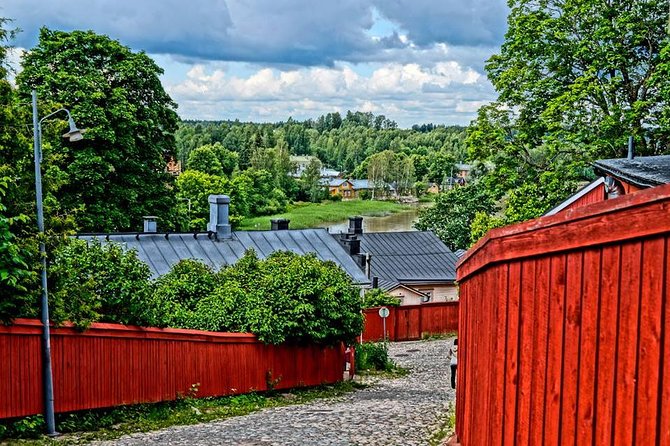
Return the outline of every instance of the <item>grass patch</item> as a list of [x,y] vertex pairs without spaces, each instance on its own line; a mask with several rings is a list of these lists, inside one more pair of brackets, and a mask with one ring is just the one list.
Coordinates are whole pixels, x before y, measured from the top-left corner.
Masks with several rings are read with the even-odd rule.
[[455,409],[454,404],[450,403],[445,414],[443,414],[440,418],[436,429],[428,440],[428,444],[431,446],[439,446],[443,444],[446,439],[454,433],[455,429]]
[[449,331],[451,332],[443,333],[435,333],[423,332],[421,335],[421,339],[425,341],[436,340],[443,340],[452,338],[457,337],[457,332],[455,331]]
[[269,230],[271,225],[271,219],[284,218],[291,220],[290,229],[302,229],[323,226],[327,223],[335,223],[345,220],[349,217],[357,215],[374,216],[382,216],[411,209],[411,206],[399,204],[394,202],[386,201],[355,200],[337,202],[327,201],[320,203],[296,203],[289,206],[286,213],[260,217],[245,218],[237,229],[244,230]]
[[96,440],[112,440],[131,433],[152,431],[176,425],[186,425],[200,423],[248,414],[263,409],[305,403],[318,399],[333,398],[341,396],[365,386],[351,381],[347,381],[332,385],[293,390],[291,392],[262,394],[256,393],[226,397],[200,398],[186,398],[169,402],[118,407],[114,408],[57,415],[57,429],[62,435],[53,440],[41,434],[44,430],[44,422],[41,416],[29,417],[5,425],[4,438],[0,434],[0,443],[12,445],[67,445],[82,444]]

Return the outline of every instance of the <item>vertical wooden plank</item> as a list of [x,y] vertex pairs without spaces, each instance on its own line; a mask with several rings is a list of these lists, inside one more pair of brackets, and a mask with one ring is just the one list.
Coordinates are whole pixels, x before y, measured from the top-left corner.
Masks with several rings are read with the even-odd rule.
[[662,316],[662,340],[661,369],[659,377],[659,412],[657,430],[658,446],[670,446],[670,257],[670,239],[666,236],[665,241],[663,305],[661,310]]
[[658,406],[660,363],[662,302],[663,296],[664,260],[666,256],[664,239],[660,238],[644,241],[642,245],[641,291],[638,348],[638,374],[635,410],[635,444],[656,444],[656,425],[658,421]]
[[527,445],[529,441],[530,427],[530,414],[531,384],[532,374],[535,366],[532,358],[534,339],[535,306],[534,297],[536,273],[535,259],[524,259],[521,265],[521,283],[519,337],[519,353],[517,395],[516,445]]
[[529,445],[543,445],[543,432],[545,408],[544,404],[545,398],[545,384],[547,373],[547,349],[549,301],[550,257],[545,257],[537,260],[533,302],[535,309],[533,321],[534,327],[532,343],[531,388],[530,430]]
[[596,363],[598,304],[600,295],[601,271],[601,251],[597,248],[585,250],[583,260],[583,278],[581,302],[582,309],[581,314],[581,321],[578,383],[577,388],[577,439],[576,444],[591,444],[593,439],[594,419],[594,400],[596,373]]
[[513,446],[516,444],[517,402],[518,359],[519,353],[518,349],[519,345],[519,318],[521,283],[521,263],[517,261],[509,263],[509,275],[507,327],[507,355],[506,362],[505,383],[504,420],[503,445]]
[[503,436],[503,423],[504,413],[503,409],[504,395],[504,388],[506,365],[506,352],[505,347],[506,343],[507,321],[507,296],[509,268],[507,264],[502,264],[496,267],[496,282],[494,294],[494,304],[496,308],[495,317],[496,322],[495,339],[494,364],[494,374],[492,382],[493,391],[492,398],[492,417],[488,444],[493,445],[501,444]]
[[576,436],[577,394],[580,339],[582,280],[583,256],[581,252],[567,254],[567,263],[564,341],[563,373],[561,395],[561,403],[560,444],[574,444]]
[[614,414],[614,427],[613,444],[617,445],[626,446],[633,444],[633,424],[635,397],[637,362],[636,364],[637,353],[638,319],[640,290],[641,245],[637,242],[623,244],[621,255],[621,274],[617,348],[616,377],[615,386],[616,392]]
[[603,248],[602,255],[602,268],[600,284],[601,289],[598,308],[599,315],[597,330],[597,379],[594,397],[594,420],[595,425],[594,438],[594,445],[610,444],[612,433],[612,420],[614,400],[614,384],[616,364],[615,360],[616,348],[618,303],[619,298],[620,246],[608,246]]

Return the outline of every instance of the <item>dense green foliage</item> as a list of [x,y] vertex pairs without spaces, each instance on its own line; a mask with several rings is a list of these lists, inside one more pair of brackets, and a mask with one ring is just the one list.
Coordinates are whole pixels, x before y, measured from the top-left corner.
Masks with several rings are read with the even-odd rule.
[[68,212],[75,212],[79,229],[86,231],[107,231],[139,229],[143,215],[158,215],[167,226],[171,225],[174,196],[170,191],[171,178],[165,171],[166,159],[174,153],[174,132],[177,127],[176,105],[165,92],[158,77],[163,71],[145,53],[135,53],[118,42],[92,32],[73,31],[69,33],[42,28],[39,43],[23,57],[21,73],[16,77],[20,92],[25,101],[30,96],[30,89],[37,89],[44,115],[62,106],[68,108],[81,128],[87,128],[86,138],[76,143],[65,142],[58,136],[64,124],[62,120],[48,121],[43,125],[44,149],[52,156],[44,175],[46,181],[53,181],[56,174],[63,186],[54,194]]
[[[448,153],[456,161],[464,161],[466,157],[465,135],[463,127],[454,126],[448,127],[431,125],[415,126],[411,129],[398,129],[396,124],[382,115],[358,112],[348,112],[343,119],[339,113],[330,113],[315,120],[298,121],[292,120],[273,124],[244,123],[237,121],[208,122],[200,121],[187,121],[181,124],[176,134],[178,157],[185,163],[191,151],[201,146],[218,142],[228,149],[239,154],[240,168],[244,169],[251,164],[252,154],[260,148],[273,148],[281,141],[285,142],[289,152],[294,155],[315,155],[327,166],[348,173],[356,171],[359,178],[366,178],[367,167],[359,168],[370,155],[389,150],[412,157],[417,179],[422,179],[433,161],[430,157],[433,152]],[[452,165],[435,175],[430,181],[441,181],[444,174],[450,174]]]
[[488,192],[479,184],[476,183],[462,187],[456,187],[444,193],[439,194],[433,206],[421,210],[419,220],[415,226],[420,230],[431,230],[453,250],[458,249],[466,249],[470,244],[470,231],[471,225],[477,213],[482,212],[488,214],[494,211],[494,201]]
[[363,308],[371,308],[385,306],[399,306],[401,302],[399,298],[392,296],[380,288],[375,288],[377,289],[372,289],[365,292],[364,299]]
[[2,201],[7,184],[7,180],[0,178],[0,322],[8,322],[17,314],[23,313],[32,314],[30,307],[31,299],[25,284],[32,274],[27,263],[28,254],[16,241],[10,229],[11,220],[4,215],[6,209]]
[[386,343],[365,342],[356,346],[356,367],[360,370],[368,370],[385,371],[389,372],[394,369],[395,365],[388,355],[388,347]]
[[[667,153],[670,133],[670,50],[667,32],[668,2],[657,0],[617,0],[606,2],[587,0],[511,0],[506,37],[499,53],[491,57],[486,65],[489,78],[499,94],[498,100],[481,108],[467,132],[468,157],[476,167],[477,189],[466,189],[472,196],[467,219],[481,211],[476,227],[463,226],[456,232],[442,232],[441,236],[449,245],[462,247],[470,231],[473,242],[488,228],[538,217],[574,193],[579,186],[594,178],[589,165],[595,160],[625,156],[628,136],[634,137],[637,155],[655,155]],[[420,227],[430,227],[455,215],[460,207],[447,198],[437,201],[445,205],[427,215],[431,220]],[[479,209],[475,205],[482,192],[496,203],[491,209]]]
[[85,241],[75,239],[63,244],[55,254],[55,258],[49,271],[51,318],[57,324],[68,320],[80,328],[84,328],[96,321],[113,322],[146,326],[155,324],[157,316],[151,303],[152,290],[149,267],[138,259],[134,251],[124,251],[119,244],[102,243],[96,239],[89,244]]
[[[52,319],[57,323],[68,321],[83,329],[97,321],[139,325],[255,333],[263,342],[276,344],[284,342],[334,344],[340,341],[352,342],[362,328],[361,302],[358,289],[352,283],[348,275],[333,262],[320,261],[312,254],[302,256],[288,252],[276,252],[266,259],[258,259],[253,251],[247,252],[236,264],[216,272],[197,260],[182,260],[167,274],[151,282],[149,267],[138,259],[135,251],[124,251],[119,244],[71,239],[56,252],[50,272]],[[13,316],[21,317],[26,309],[14,308]],[[12,264],[14,275],[21,269]],[[0,250],[6,246],[0,242]]]
[[319,261],[314,255],[301,256],[287,252],[276,252],[264,260],[259,260],[251,250],[233,266],[222,270],[220,283],[214,291],[200,302],[191,328],[201,328],[220,331],[247,331],[256,334],[262,341],[270,343],[295,342],[313,342],[329,344],[339,341],[353,342],[362,327],[361,306],[358,289],[352,285],[350,277],[332,262]]

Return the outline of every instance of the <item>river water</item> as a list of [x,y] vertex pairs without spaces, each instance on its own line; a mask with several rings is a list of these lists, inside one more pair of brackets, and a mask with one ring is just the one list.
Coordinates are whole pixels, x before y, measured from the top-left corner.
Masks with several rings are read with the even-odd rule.
[[[393,232],[416,231],[413,225],[418,219],[419,209],[423,206],[419,205],[408,210],[383,216],[363,216],[363,232]],[[327,227],[330,233],[344,233],[348,232],[349,220],[330,224],[324,224],[323,226]]]

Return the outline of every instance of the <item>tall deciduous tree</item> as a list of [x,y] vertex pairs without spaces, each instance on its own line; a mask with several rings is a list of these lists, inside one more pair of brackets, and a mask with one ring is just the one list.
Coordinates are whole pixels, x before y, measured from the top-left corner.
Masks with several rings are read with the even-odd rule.
[[171,178],[165,171],[166,159],[174,154],[174,132],[177,127],[176,105],[164,90],[159,79],[163,71],[143,52],[135,53],[115,40],[89,31],[60,32],[42,28],[38,45],[26,54],[22,62],[23,70],[17,78],[21,94],[28,98],[31,89],[37,89],[42,104],[48,104],[47,112],[63,105],[71,111],[79,126],[88,129],[85,139],[73,145],[60,141],[50,129],[63,125],[56,122],[45,123],[44,141],[58,157],[57,164],[62,170],[64,184],[57,196],[67,209],[78,209],[77,222],[82,231],[113,231],[139,228],[144,214],[161,216],[164,225],[169,226],[173,218],[174,198],[171,187]]
[[480,161],[481,183],[502,205],[506,222],[514,222],[538,216],[565,198],[578,187],[578,182],[591,179],[587,168],[595,159],[625,156],[627,137],[635,137],[637,155],[653,155],[667,152],[670,133],[670,120],[665,119],[670,98],[670,77],[660,73],[670,72],[668,60],[663,56],[668,50],[667,24],[668,2],[657,0],[616,0],[604,1],[582,0],[510,0],[509,30],[499,53],[490,58],[486,66],[489,77],[499,94],[498,101],[481,108],[475,121],[468,131],[468,143],[471,161]]

